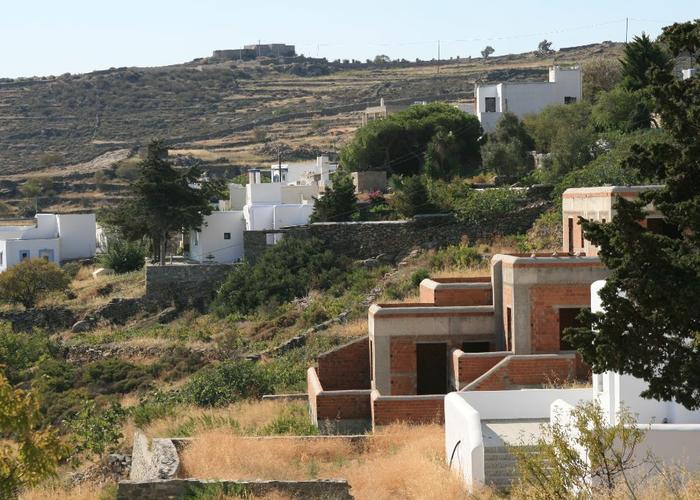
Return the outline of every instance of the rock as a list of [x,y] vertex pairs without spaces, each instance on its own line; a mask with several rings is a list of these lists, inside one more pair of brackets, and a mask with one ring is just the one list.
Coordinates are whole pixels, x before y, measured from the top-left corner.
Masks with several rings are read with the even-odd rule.
[[70,309],[59,307],[49,307],[45,308],[36,308],[22,311],[0,312],[0,321],[6,321],[12,325],[13,330],[17,332],[30,331],[35,328],[42,328],[50,332],[70,328],[77,319],[74,313]]
[[105,320],[111,323],[122,325],[126,323],[129,319],[137,314],[142,310],[143,306],[141,299],[116,298],[97,309],[93,314],[96,318]]
[[171,322],[176,319],[179,314],[178,308],[174,307],[168,307],[159,313],[156,318],[159,324],[166,324]]
[[71,331],[75,333],[81,333],[89,331],[95,328],[96,322],[92,319],[84,319],[77,322],[72,326]]
[[361,263],[365,268],[369,269],[378,267],[380,265],[380,261],[378,259],[374,258],[367,258],[369,259],[362,260]]
[[93,271],[92,275],[94,279],[97,279],[102,276],[111,275],[115,273],[112,269],[104,268],[99,268],[94,271]]

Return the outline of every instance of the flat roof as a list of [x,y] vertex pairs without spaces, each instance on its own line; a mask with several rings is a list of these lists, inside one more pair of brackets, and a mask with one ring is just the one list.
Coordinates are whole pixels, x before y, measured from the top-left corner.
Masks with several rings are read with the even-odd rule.
[[574,188],[570,188],[564,191],[564,195],[568,194],[573,195],[600,194],[632,193],[637,193],[652,190],[657,190],[662,189],[665,185],[631,185],[625,186],[617,185],[613,186],[608,186],[582,187]]

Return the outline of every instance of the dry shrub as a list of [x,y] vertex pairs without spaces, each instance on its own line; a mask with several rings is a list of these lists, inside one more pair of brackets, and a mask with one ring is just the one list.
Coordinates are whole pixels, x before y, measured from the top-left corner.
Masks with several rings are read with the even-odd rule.
[[367,316],[363,317],[348,323],[333,325],[323,334],[327,335],[343,337],[360,337],[368,334],[368,325]]
[[199,435],[192,445],[184,450],[181,457],[182,477],[194,477],[212,479],[270,479],[295,480],[338,477],[340,466],[354,454],[354,448],[350,441],[345,439],[319,439],[271,438],[255,439],[238,437],[221,431],[211,431]]
[[110,486],[86,484],[77,486],[70,488],[65,488],[60,486],[52,485],[41,486],[22,492],[19,497],[20,500],[90,500],[101,498],[105,498],[105,488],[112,489]]
[[143,429],[146,434],[152,437],[171,437],[181,428],[195,424],[195,432],[202,430],[213,430],[225,428],[229,434],[233,432],[230,422],[234,420],[238,425],[237,433],[246,434],[254,434],[256,430],[265,427],[281,415],[289,403],[281,400],[270,400],[256,401],[252,400],[239,402],[227,407],[207,409],[194,406],[181,407],[175,415],[156,420],[151,423]]
[[195,477],[205,479],[288,479],[343,478],[348,480],[352,489],[351,493],[358,499],[383,499],[464,498],[467,493],[458,477],[450,472],[444,461],[444,431],[440,425],[413,426],[404,424],[388,426],[364,445],[352,444],[348,439],[296,439],[292,438],[246,439],[218,431],[201,434],[181,455],[184,477]]

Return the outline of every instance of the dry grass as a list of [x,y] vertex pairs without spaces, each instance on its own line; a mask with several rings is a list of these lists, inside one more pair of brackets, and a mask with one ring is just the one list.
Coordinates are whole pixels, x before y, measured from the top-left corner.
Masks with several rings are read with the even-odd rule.
[[430,276],[432,278],[461,278],[476,277],[489,276],[490,272],[488,268],[480,267],[475,267],[471,268],[448,268],[440,270],[431,271]]
[[261,401],[243,401],[224,408],[205,409],[193,406],[179,408],[175,415],[156,420],[151,423],[142,430],[151,437],[172,437],[182,432],[182,429],[191,429],[195,433],[205,431],[214,431],[218,429],[225,429],[229,435],[234,432],[238,434],[255,434],[257,429],[263,428],[278,417],[290,406],[289,402],[277,400],[265,400]]
[[100,498],[110,498],[109,494],[105,495],[105,489],[113,490],[112,486],[86,484],[69,488],[64,487],[51,484],[52,485],[40,486],[24,492],[19,497],[20,500],[46,500],[50,499],[63,500],[92,500]]
[[466,492],[459,479],[448,470],[444,461],[444,432],[440,425],[413,426],[397,424],[388,427],[364,444],[358,446],[343,438],[303,440],[290,438],[257,440],[245,439],[219,431],[200,434],[194,443],[181,454],[184,476],[213,479],[284,479],[347,478],[352,488],[351,493],[358,499],[382,499],[465,498]]
[[333,325],[321,334],[325,335],[341,337],[360,337],[368,334],[368,321],[366,316],[347,323]]

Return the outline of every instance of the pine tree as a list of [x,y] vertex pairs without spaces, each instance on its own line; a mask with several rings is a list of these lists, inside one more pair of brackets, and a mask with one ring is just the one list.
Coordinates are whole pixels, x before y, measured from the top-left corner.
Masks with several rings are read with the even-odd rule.
[[629,90],[638,90],[648,87],[651,83],[650,68],[655,67],[664,70],[669,70],[670,59],[668,55],[659,44],[653,42],[647,34],[643,33],[641,36],[635,36],[632,41],[625,46],[623,58],[621,59],[623,83],[623,86]]
[[349,221],[357,211],[355,189],[353,181],[350,175],[343,170],[338,170],[332,177],[332,187],[326,189],[325,194],[316,200],[313,212],[311,218],[311,222],[326,222]]
[[[658,179],[665,184],[662,189],[643,193],[638,203],[618,199],[617,213],[612,222],[605,224],[582,220],[586,238],[600,247],[599,256],[612,273],[601,293],[605,314],[586,314],[592,328],[569,331],[569,338],[595,372],[613,370],[640,378],[649,383],[643,397],[676,401],[691,409],[700,408],[700,134],[700,78],[678,80],[667,65],[662,61],[651,65],[649,90],[663,126],[675,142],[656,144],[649,147],[635,146],[626,162],[628,168],[637,168],[645,177]],[[700,44],[700,20],[666,27],[660,37],[675,57],[681,54],[690,55],[697,63]],[[655,234],[638,224],[645,216],[645,206],[650,203],[663,213],[668,228],[663,234]]]

